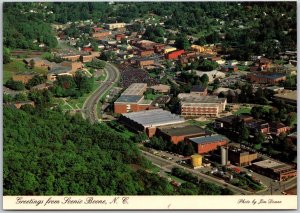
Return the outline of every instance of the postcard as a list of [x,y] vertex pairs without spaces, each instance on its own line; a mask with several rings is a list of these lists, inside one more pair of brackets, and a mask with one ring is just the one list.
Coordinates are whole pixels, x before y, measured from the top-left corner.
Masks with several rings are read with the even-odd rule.
[[3,2],[3,11],[3,209],[8,210],[233,210],[297,210],[297,1],[258,2],[254,1],[170,2],[123,2],[119,1],[103,2],[48,2]]

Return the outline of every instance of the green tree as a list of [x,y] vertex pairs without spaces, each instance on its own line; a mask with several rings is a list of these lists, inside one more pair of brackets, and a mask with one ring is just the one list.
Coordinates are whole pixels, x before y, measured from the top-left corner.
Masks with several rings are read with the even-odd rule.
[[11,57],[9,48],[3,48],[3,64],[7,64],[7,63],[11,62]]
[[190,48],[190,44],[188,40],[184,35],[181,35],[177,37],[175,41],[175,46],[179,49],[188,50]]

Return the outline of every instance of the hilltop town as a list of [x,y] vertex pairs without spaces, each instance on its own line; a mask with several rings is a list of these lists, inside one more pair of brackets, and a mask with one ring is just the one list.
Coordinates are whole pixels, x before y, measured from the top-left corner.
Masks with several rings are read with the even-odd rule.
[[[189,194],[244,194],[275,195],[295,193],[297,170],[297,56],[296,45],[291,49],[276,38],[268,39],[272,44],[259,52],[247,51],[247,45],[251,46],[251,42],[241,45],[236,42],[226,43],[233,35],[224,32],[223,28],[240,29],[247,28],[241,20],[232,18],[214,18],[211,23],[219,27],[214,33],[201,37],[179,28],[171,27],[176,16],[161,15],[151,11],[141,18],[135,18],[123,22],[118,20],[108,21],[85,19],[63,23],[53,22],[50,26],[58,45],[50,48],[50,43],[39,39],[33,40],[33,49],[6,47],[4,58],[4,108],[18,113],[22,110],[32,116],[34,111],[45,109],[61,113],[69,117],[70,121],[90,123],[85,125],[101,126],[102,131],[107,127],[116,140],[124,139],[133,150],[138,152],[152,164],[146,171],[163,179],[175,189],[176,193]],[[63,144],[71,149],[82,142],[88,148],[90,141],[77,139],[70,136]],[[257,7],[236,3],[237,7],[250,13]],[[204,184],[212,184],[211,189],[197,191],[196,186],[205,188]],[[282,30],[287,37],[294,29],[290,26]],[[14,136],[7,133],[4,140],[4,144]],[[70,193],[88,194],[86,192],[74,190]],[[23,11],[23,13],[35,14],[35,10]],[[78,171],[82,172],[85,168],[77,166]],[[108,143],[107,134],[101,133]],[[51,11],[44,8],[47,14],[52,15]],[[281,17],[295,19],[286,14]],[[68,145],[68,140],[73,141],[74,145]],[[77,116],[87,121],[78,121]],[[100,194],[110,192],[98,190]],[[125,164],[131,165],[135,163],[129,161]],[[62,194],[63,190],[55,193]],[[257,19],[262,19],[258,14]]]

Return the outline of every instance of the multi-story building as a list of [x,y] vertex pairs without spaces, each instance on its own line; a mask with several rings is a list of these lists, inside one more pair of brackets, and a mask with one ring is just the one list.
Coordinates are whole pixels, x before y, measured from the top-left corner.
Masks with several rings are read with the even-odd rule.
[[143,94],[145,92],[147,88],[147,84],[141,83],[134,83],[129,86],[114,103],[114,112],[120,114],[130,112],[135,112],[153,108],[151,104],[153,102],[150,100],[145,100]]
[[270,84],[276,84],[282,81],[285,81],[286,79],[286,75],[282,73],[278,73],[264,72],[257,72],[255,73],[251,73],[247,75],[247,77],[250,81],[255,83]]
[[251,164],[252,162],[252,161],[256,160],[258,156],[256,152],[254,152],[243,150],[242,149],[230,146],[228,149],[228,160],[233,164],[240,166],[246,166]]
[[265,160],[257,162],[252,164],[252,170],[258,173],[276,180],[281,181],[286,180],[293,177],[297,176],[297,171],[291,166],[283,163],[268,159],[269,160]]
[[119,28],[123,28],[127,25],[124,23],[109,23],[105,25],[105,28],[110,30]]
[[190,96],[192,97],[188,97],[182,98],[182,99],[180,103],[181,115],[186,116],[199,116],[203,115],[213,117],[218,117],[220,112],[224,111],[227,103],[227,99],[225,98],[218,98],[218,96]]

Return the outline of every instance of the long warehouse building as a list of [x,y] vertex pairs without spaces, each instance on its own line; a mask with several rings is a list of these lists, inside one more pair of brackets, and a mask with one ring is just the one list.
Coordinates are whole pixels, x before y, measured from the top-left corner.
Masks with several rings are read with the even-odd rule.
[[152,137],[155,135],[157,128],[163,126],[177,124],[186,122],[185,121],[185,120],[177,115],[171,113],[171,112],[161,109],[152,109],[154,110],[149,110],[141,111],[137,112],[125,113],[120,116],[119,121],[129,128],[134,130],[137,131],[141,131],[146,132],[146,133],[148,137]]

